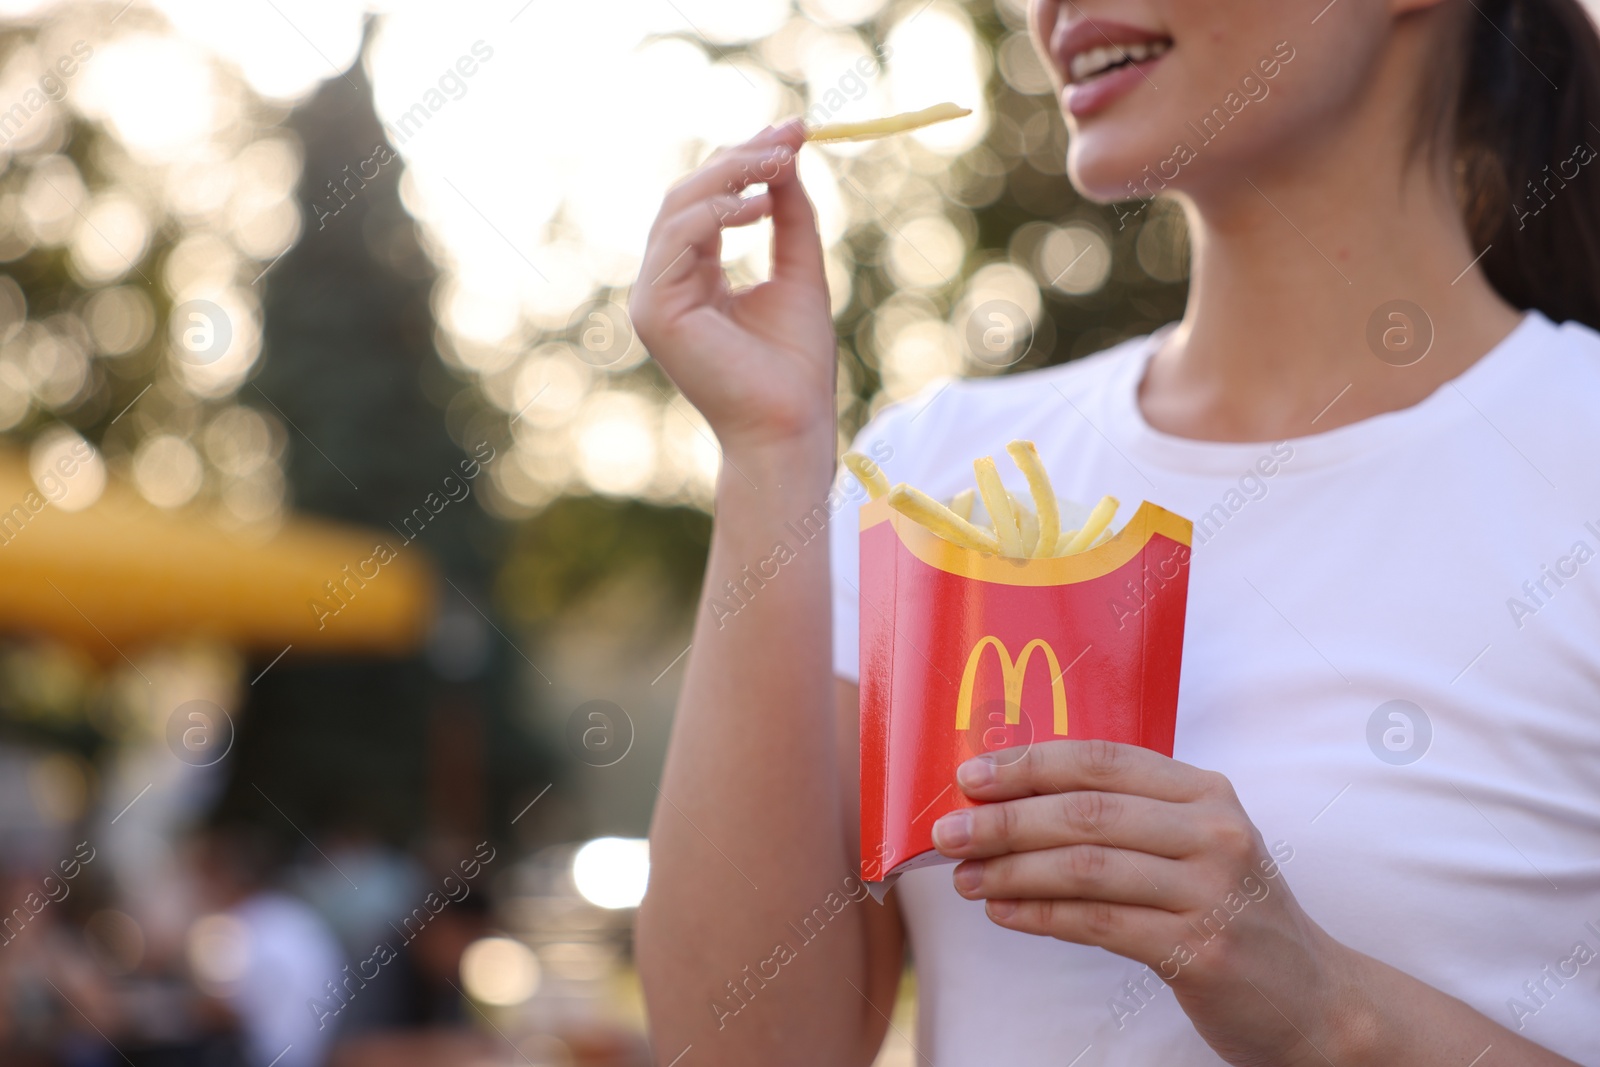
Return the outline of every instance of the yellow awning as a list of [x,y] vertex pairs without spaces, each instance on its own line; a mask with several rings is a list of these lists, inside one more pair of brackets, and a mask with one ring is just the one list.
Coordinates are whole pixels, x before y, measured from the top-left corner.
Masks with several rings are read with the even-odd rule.
[[292,519],[266,541],[224,529],[200,509],[162,511],[113,479],[93,506],[71,513],[43,502],[20,455],[0,453],[0,631],[15,634],[46,634],[108,661],[154,643],[196,638],[220,641],[244,650],[276,654],[292,643],[297,651],[403,653],[419,646],[433,611],[434,572],[420,550],[395,534],[302,517]]

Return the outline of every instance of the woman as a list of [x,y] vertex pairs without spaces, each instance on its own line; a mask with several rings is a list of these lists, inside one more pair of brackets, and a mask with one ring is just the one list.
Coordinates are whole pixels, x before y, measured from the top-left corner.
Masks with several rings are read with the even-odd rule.
[[[1063,87],[1071,181],[1093,199],[1172,196],[1188,213],[1193,277],[1184,320],[1151,336],[1060,367],[932,389],[874,419],[857,443],[878,448],[889,476],[946,496],[970,480],[970,459],[1033,438],[1065,498],[1151,500],[1197,519],[1175,761],[1138,748],[1052,740],[1010,766],[976,760],[963,767],[959,786],[985,805],[941,820],[934,840],[961,863],[908,873],[882,907],[848,894],[856,858],[855,513],[834,517],[831,553],[805,545],[759,588],[741,570],[765,558],[828,493],[834,465],[834,344],[814,217],[793,170],[802,131],[789,123],[715,157],[667,196],[633,294],[633,315],[650,351],[713,425],[724,451],[707,595],[744,581],[739,612],[701,612],[652,834],[654,869],[637,942],[661,1062],[869,1064],[885,1033],[906,945],[918,971],[920,1062],[965,1065],[1431,1064],[1480,1067],[1600,1062],[1600,573],[1600,335],[1600,44],[1577,0],[1034,0],[1035,39]],[[776,229],[772,280],[730,295],[719,267],[719,230],[765,217]],[[828,900],[826,927],[793,925]]]

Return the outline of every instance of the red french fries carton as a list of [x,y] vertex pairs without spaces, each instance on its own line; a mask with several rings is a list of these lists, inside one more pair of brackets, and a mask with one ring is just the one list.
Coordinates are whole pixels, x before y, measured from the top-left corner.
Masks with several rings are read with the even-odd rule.
[[1062,558],[1018,560],[955,546],[877,499],[861,509],[860,554],[861,877],[879,901],[902,872],[947,861],[932,848],[931,827],[945,813],[972,805],[954,782],[957,765],[984,752],[1021,755],[1029,745],[1060,738],[1113,740],[1172,754],[1188,584],[1192,522],[1145,501],[1118,534],[1096,548]]

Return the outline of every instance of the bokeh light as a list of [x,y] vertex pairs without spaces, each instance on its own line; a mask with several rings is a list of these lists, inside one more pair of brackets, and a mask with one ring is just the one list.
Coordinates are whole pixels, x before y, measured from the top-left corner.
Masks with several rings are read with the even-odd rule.
[[636,907],[643,899],[648,881],[649,867],[648,841],[613,837],[601,837],[586,843],[574,855],[572,872],[574,882],[580,894],[591,903],[601,908],[616,909]]
[[29,469],[36,488],[45,499],[64,511],[79,511],[91,506],[101,497],[106,484],[106,467],[98,451],[78,433],[64,426],[48,430],[36,437],[29,454]]
[[175,508],[187,503],[199,492],[203,479],[203,467],[199,454],[185,439],[171,434],[159,434],[141,443],[133,459],[133,472],[135,483],[146,499],[162,508]]
[[505,937],[481,938],[468,945],[461,957],[460,970],[462,983],[468,995],[479,1002],[495,1006],[508,1007],[523,1003],[537,991],[540,983],[540,965],[534,953],[520,941]]
[[200,917],[190,928],[187,939],[186,953],[189,966],[203,988],[215,995],[224,995],[244,974],[250,962],[251,945],[249,931],[239,919],[225,914],[213,914]]
[[117,909],[103,909],[91,915],[85,922],[85,939],[94,958],[108,974],[119,977],[134,972],[145,959],[146,939],[142,926],[130,915]]
[[1036,268],[1041,282],[1068,294],[1081,295],[1093,292],[1104,285],[1110,273],[1111,255],[1109,243],[1099,231],[1087,225],[1074,225],[1052,229],[1044,235],[1036,250]]

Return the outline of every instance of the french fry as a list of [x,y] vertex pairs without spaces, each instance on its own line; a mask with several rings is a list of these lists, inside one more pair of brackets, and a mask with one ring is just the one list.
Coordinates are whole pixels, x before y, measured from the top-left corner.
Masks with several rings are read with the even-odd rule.
[[[1016,440],[1007,445],[1007,452],[1027,479],[1037,512],[1003,486],[993,456],[973,461],[977,487],[959,490],[946,505],[902,482],[890,488],[880,468],[864,455],[848,451],[842,459],[875,500],[886,495],[890,506],[954,545],[985,553],[1016,559],[1058,558],[1103,545],[1115,536],[1111,525],[1120,504],[1115,497],[1105,496],[1095,505],[1081,527],[1058,532],[1062,509],[1038,452],[1032,441]],[[976,500],[981,497],[989,517],[987,526],[972,520]]]
[[888,492],[889,506],[906,515],[939,536],[959,546],[993,554],[1000,554],[1000,544],[994,535],[977,527],[928,495],[901,482]]
[[867,491],[870,499],[875,500],[885,496],[890,490],[890,483],[876,463],[862,453],[846,452],[842,458],[843,463],[856,477]]
[[1015,513],[1011,505],[1011,497],[1000,480],[993,457],[984,457],[974,461],[974,468],[978,491],[993,523],[995,535],[1002,555],[1017,558],[1023,557],[1022,538]]
[[812,128],[806,132],[806,141],[823,143],[873,140],[918,129],[930,125],[970,115],[972,110],[947,102],[926,109],[868,121],[827,124]]
[[1049,478],[1035,445],[1030,441],[1016,440],[1007,445],[1007,451],[1028,482],[1037,515],[1037,532],[1034,549],[1028,553],[1033,556],[1048,556],[1059,542],[1059,506]]
[[1022,538],[1023,557],[1031,558],[1036,556],[1041,534],[1039,520],[1027,506],[1016,499],[1015,495],[1007,492],[1017,519],[1017,525]]
[[1058,544],[1057,555],[1067,555],[1081,551],[1090,546],[1101,533],[1107,529],[1119,506],[1117,499],[1110,496],[1104,496],[1091,512],[1083,527],[1069,540],[1064,539]]

